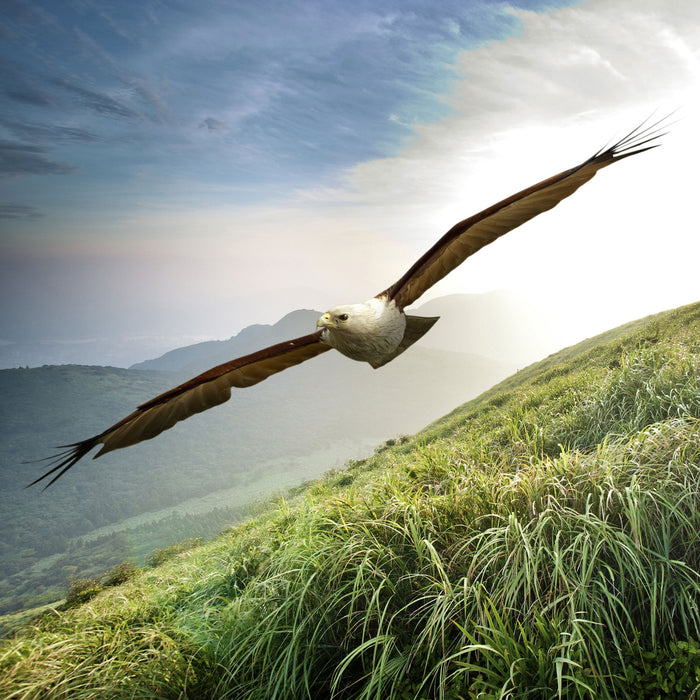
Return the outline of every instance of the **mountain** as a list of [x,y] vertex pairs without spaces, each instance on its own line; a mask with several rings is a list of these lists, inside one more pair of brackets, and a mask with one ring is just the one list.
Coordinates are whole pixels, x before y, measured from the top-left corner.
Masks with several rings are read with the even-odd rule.
[[[172,350],[173,344],[168,338],[143,334],[128,336],[62,337],[47,338],[45,330],[17,322],[5,329],[6,337],[0,338],[0,368],[31,367],[62,364],[94,365],[190,371],[194,368],[202,368],[207,356],[227,360],[273,343],[313,331],[320,312],[316,311],[294,311],[274,325],[251,325],[227,340],[210,341]],[[512,292],[498,291],[484,294],[453,295],[436,299],[417,307],[413,312],[425,315],[440,315],[444,318],[430,333],[423,344],[427,347],[481,355],[510,364],[515,347],[516,360],[513,366],[519,366],[555,350],[561,344],[554,341],[546,327],[551,327],[551,320],[520,296]],[[195,355],[202,352],[201,362]],[[522,344],[523,352],[516,350]]]
[[50,339],[42,337],[38,339],[28,338],[13,340],[0,339],[0,368],[36,367],[44,365],[73,364],[118,366],[126,367],[143,358],[164,352],[173,345],[166,338],[141,336],[137,337],[109,337]]
[[423,339],[423,346],[479,355],[497,360],[515,368],[529,364],[559,349],[550,321],[540,309],[515,293],[504,291],[495,291],[483,294],[459,294],[440,297],[423,304],[416,309],[417,314],[427,316],[441,316],[440,320]]
[[277,343],[313,332],[321,312],[312,310],[296,310],[286,315],[273,325],[257,324],[246,327],[228,340],[203,342],[172,350],[156,358],[134,364],[129,369],[178,371],[195,375],[211,367]]
[[[440,297],[408,310],[413,314],[427,316],[441,316],[440,320],[418,344],[419,346],[483,357],[514,369],[539,359],[553,350],[555,341],[546,326],[546,319],[538,309],[515,293],[503,291],[481,294],[460,294]],[[276,343],[312,332],[321,313],[317,310],[297,310],[286,315],[274,325],[251,325],[227,340],[202,342],[170,351],[156,358],[134,364],[131,369],[168,370],[196,374],[216,365]]]

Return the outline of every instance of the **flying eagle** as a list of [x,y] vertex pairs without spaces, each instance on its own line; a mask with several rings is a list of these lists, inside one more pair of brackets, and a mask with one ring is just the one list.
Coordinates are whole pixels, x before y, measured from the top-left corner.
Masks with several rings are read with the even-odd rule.
[[28,486],[33,485],[55,474],[46,487],[52,484],[97,445],[103,445],[94,457],[153,438],[182,420],[229,400],[232,387],[242,388],[254,385],[277,373],[334,349],[353,360],[367,362],[376,369],[393,360],[425,334],[439,319],[407,315],[404,310],[430,288],[478,250],[541,213],[550,209],[591,179],[598,171],[627,157],[656,147],[661,136],[661,120],[649,126],[642,124],[616,143],[602,149],[582,163],[519,192],[456,224],[410,267],[398,281],[366,302],[332,307],[318,319],[316,332],[274,345],[215,367],[139,406],[134,412],[99,434],[84,440],[58,448],[64,450],[46,460],[51,468]]

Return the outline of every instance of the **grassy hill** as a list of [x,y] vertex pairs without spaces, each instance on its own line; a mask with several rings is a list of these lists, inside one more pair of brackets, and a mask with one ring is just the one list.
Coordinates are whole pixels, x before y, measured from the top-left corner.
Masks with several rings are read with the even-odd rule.
[[260,514],[205,545],[186,549],[158,566],[82,586],[65,609],[49,609],[0,648],[0,696],[8,698],[419,698],[696,698],[700,676],[700,303],[647,319],[562,352],[524,370],[410,438],[384,445],[375,455],[300,487]]
[[333,352],[245,391],[236,391],[226,404],[190,418],[151,441],[108,454],[95,462],[85,459],[47,491],[24,487],[46,470],[46,463],[23,463],[57,452],[54,448],[97,433],[132,411],[139,404],[191,377],[183,373],[84,366],[52,366],[0,371],[0,614],[55,601],[72,575],[96,575],[128,558],[138,564],[155,548],[161,548],[188,537],[210,538],[240,518],[240,513],[263,494],[276,493],[342,464],[349,458],[370,455],[375,445],[402,431],[415,431],[468,397],[475,396],[508,373],[496,361],[452,352],[415,348],[398,362],[376,371]]

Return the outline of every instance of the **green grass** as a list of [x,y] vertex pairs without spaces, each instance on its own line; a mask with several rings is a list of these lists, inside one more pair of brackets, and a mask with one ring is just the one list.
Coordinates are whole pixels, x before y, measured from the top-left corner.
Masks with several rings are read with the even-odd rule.
[[525,370],[412,437],[390,442],[370,457],[295,490],[268,511],[222,534],[216,541],[183,552],[74,608],[50,611],[15,633],[0,649],[0,695],[4,698],[354,698],[403,700],[477,698],[695,698],[700,685],[700,303],[646,320],[561,352]]

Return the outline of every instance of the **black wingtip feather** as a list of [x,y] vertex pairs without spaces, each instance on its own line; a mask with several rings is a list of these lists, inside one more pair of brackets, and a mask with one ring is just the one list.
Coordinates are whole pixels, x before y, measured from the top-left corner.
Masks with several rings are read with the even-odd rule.
[[676,122],[668,120],[676,113],[674,111],[651,123],[653,115],[649,116],[629,133],[611,145],[607,145],[594,155],[589,162],[601,159],[608,159],[616,161],[657,147],[662,144],[657,141],[668,134],[668,128]]
[[91,439],[68,445],[59,446],[57,449],[69,448],[63,451],[49,457],[31,462],[23,462],[26,464],[32,464],[49,461],[50,469],[33,481],[24,487],[27,488],[34,486],[58,471],[58,472],[41,490],[45,490],[49,487],[97,445],[99,443],[93,438]]

